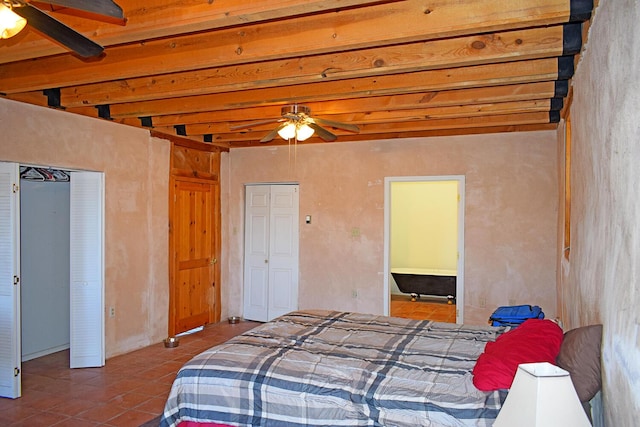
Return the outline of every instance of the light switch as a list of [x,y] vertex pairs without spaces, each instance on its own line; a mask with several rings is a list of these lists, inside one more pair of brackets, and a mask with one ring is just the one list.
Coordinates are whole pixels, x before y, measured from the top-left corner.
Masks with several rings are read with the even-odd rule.
[[306,224],[311,224],[311,215],[306,215],[305,220]]

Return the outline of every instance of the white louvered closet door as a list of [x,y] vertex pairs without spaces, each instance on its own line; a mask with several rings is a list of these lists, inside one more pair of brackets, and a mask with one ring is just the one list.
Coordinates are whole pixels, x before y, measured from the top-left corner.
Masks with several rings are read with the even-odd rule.
[[101,367],[105,362],[104,339],[104,292],[103,249],[104,177],[102,173],[92,172],[75,172],[71,174],[70,187],[70,358],[70,368]]
[[14,163],[0,163],[0,396],[12,398],[21,397],[21,391],[20,316],[19,309],[20,305],[19,276],[19,193],[18,189],[19,181],[19,165]]

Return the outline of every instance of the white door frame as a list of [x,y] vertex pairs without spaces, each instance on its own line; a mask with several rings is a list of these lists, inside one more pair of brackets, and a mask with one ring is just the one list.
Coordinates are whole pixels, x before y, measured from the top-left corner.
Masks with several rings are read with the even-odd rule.
[[447,176],[414,176],[392,177],[384,177],[384,257],[383,314],[388,316],[390,313],[390,286],[389,282],[390,274],[390,241],[391,207],[391,182],[426,182],[449,181],[457,181],[459,198],[458,203],[458,237],[457,241],[458,253],[456,287],[456,323],[461,324],[464,320],[464,222],[465,200],[465,175],[451,175]]

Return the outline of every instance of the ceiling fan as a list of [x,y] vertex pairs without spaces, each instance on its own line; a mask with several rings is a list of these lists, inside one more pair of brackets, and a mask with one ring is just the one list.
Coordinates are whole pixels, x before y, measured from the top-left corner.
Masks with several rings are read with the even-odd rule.
[[286,140],[295,139],[298,141],[303,141],[315,134],[325,141],[335,141],[338,136],[321,126],[345,130],[356,133],[360,130],[358,126],[354,125],[316,117],[311,117],[311,111],[309,107],[297,104],[292,104],[281,108],[281,118],[268,119],[231,127],[230,130],[236,130],[249,128],[255,126],[276,122],[282,123],[260,140],[261,143],[271,142],[278,135]]
[[[27,24],[36,30],[60,43],[70,50],[85,58],[99,56],[105,48],[98,44],[44,12],[39,8],[29,2],[22,0],[0,0],[0,15],[7,15],[12,13],[18,21],[17,26],[7,30],[4,24],[0,30],[3,39],[17,34]],[[120,20],[124,20],[124,15],[121,7],[111,0],[51,0],[36,2],[47,6],[52,10],[56,7],[69,8],[90,15]]]

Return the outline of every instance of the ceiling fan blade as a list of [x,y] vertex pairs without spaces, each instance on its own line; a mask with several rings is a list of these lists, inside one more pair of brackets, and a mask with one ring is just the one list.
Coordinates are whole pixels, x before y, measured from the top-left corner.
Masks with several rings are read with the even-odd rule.
[[28,25],[45,35],[57,41],[61,44],[85,58],[98,56],[103,52],[104,48],[100,45],[96,43],[79,33],[47,14],[34,7],[29,4],[25,4],[19,7],[14,7],[13,11],[27,20]]
[[312,122],[310,122],[306,124],[313,129],[317,135],[319,137],[325,141],[332,142],[330,141],[334,141],[338,138],[337,137],[336,135],[323,128],[317,124]]
[[283,123],[277,127],[259,141],[262,143],[264,143],[272,141],[278,134],[278,131],[285,127],[287,123]]
[[319,118],[314,117],[313,120],[318,123],[322,125],[354,132],[356,133],[360,131],[359,127],[355,125],[351,124],[344,123],[331,120]]
[[122,8],[117,4],[111,0],[89,0],[91,1],[83,0],[40,0],[46,3],[58,6],[66,7],[99,15],[120,19],[124,19],[124,14]]
[[272,123],[274,123],[283,120],[279,118],[271,118],[273,119],[268,119],[260,120],[243,124],[239,125],[231,126],[228,128],[233,131],[234,130],[244,129],[262,125]]

